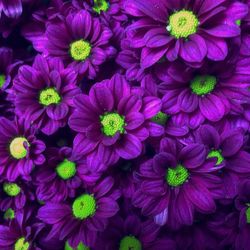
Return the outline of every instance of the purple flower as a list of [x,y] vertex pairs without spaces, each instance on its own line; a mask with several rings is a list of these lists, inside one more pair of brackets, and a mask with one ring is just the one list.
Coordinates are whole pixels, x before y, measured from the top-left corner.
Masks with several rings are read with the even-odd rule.
[[35,197],[33,193],[33,189],[34,187],[28,182],[24,182],[20,180],[16,180],[18,181],[12,182],[4,181],[1,186],[0,191],[1,198],[0,203],[0,210],[5,211],[9,209],[13,209],[15,211],[19,209],[21,209],[30,201],[34,201]]
[[[246,179],[244,180],[239,185],[239,190],[238,195],[235,202],[236,207],[240,213],[240,227],[243,227],[248,224],[249,230],[250,228],[250,179]],[[250,178],[250,175],[249,176]]]
[[0,247],[5,250],[22,249],[26,250],[31,249],[39,249],[41,248],[36,248],[38,236],[41,231],[44,227],[42,223],[35,221],[35,213],[34,209],[30,208],[29,209],[25,209],[17,211],[14,219],[10,221],[9,225],[0,225]]
[[40,129],[44,134],[51,135],[61,127],[64,127],[67,123],[68,118],[72,111],[73,102],[72,97],[80,93],[80,89],[76,85],[76,74],[72,69],[64,68],[63,63],[58,59],[46,59],[41,56],[37,56],[32,67],[28,66],[23,66],[21,67],[12,87],[11,92],[15,97],[15,107],[16,113],[20,116],[25,115],[26,119]]
[[[158,137],[163,136],[166,134],[165,133],[171,136],[177,137],[181,137],[187,135],[189,131],[189,129],[186,124],[184,119],[182,119],[181,115],[178,114],[174,115],[175,114],[170,115],[162,111],[163,109],[157,113],[154,117],[147,121],[147,127],[149,131],[151,137]],[[145,97],[146,96],[161,96],[161,94],[159,90],[155,79],[152,74],[151,74],[144,76],[141,82],[141,87],[143,88]]]
[[214,174],[215,168],[215,163],[214,159],[206,160],[206,152],[204,146],[196,143],[183,146],[177,141],[165,138],[161,140],[160,153],[155,155],[154,158],[147,161],[141,165],[137,175],[138,179],[138,188],[133,197],[133,204],[137,207],[141,208],[144,215],[150,216],[154,216],[155,222],[161,225],[167,224],[172,228],[178,228],[182,225],[192,225],[194,218],[194,211],[198,211],[202,213],[210,213],[214,212],[216,208],[215,199],[219,198],[224,194],[221,192],[220,179]]
[[36,191],[38,199],[42,201],[60,202],[65,200],[69,197],[75,197],[76,191],[82,184],[81,180],[78,173],[78,169],[85,168],[85,160],[81,159],[71,148],[64,147],[59,149],[57,148],[49,148],[47,151],[47,163],[43,166],[35,173],[36,177],[37,188]]
[[95,244],[98,231],[102,231],[106,228],[109,218],[115,215],[119,209],[118,205],[116,201],[119,197],[119,193],[113,189],[113,178],[108,177],[97,183],[95,187],[87,189],[84,191],[70,203],[55,203],[49,202],[38,210],[38,216],[42,221],[52,226],[48,237],[51,238],[55,236],[62,240],[68,240],[69,245],[74,248],[77,247],[80,242],[84,242],[87,246],[92,246]]
[[238,191],[238,184],[240,180],[250,175],[250,170],[249,166],[250,162],[250,154],[244,150],[244,137],[242,131],[238,129],[231,129],[227,126],[222,126],[217,130],[213,127],[209,125],[204,125],[199,128],[196,133],[196,141],[201,143],[205,145],[206,149],[206,154],[207,158],[212,158],[216,160],[216,165],[215,167],[219,173],[219,175],[223,182],[223,186],[222,187],[224,191],[226,199],[235,197]]
[[6,176],[7,180],[11,182],[16,180],[18,176],[22,176],[25,179],[30,180],[30,174],[33,169],[36,165],[40,165],[44,163],[45,159],[42,153],[45,149],[45,144],[41,140],[37,140],[35,136],[36,130],[32,127],[30,125],[26,120],[22,119],[11,121],[1,116],[0,121],[0,138],[1,136],[0,145],[1,152],[0,155],[0,163],[1,161],[0,173]]
[[54,58],[60,58],[76,71],[82,76],[86,76],[90,78],[95,78],[100,65],[104,63],[109,58],[115,54],[115,49],[108,43],[113,33],[108,28],[103,26],[97,18],[93,18],[87,11],[81,9],[81,11],[72,13],[58,21],[52,20],[48,23],[47,28],[45,33],[44,46],[42,50],[45,55]]
[[173,61],[179,58],[190,64],[199,65],[203,60],[206,57],[214,61],[224,60],[228,53],[228,48],[227,39],[235,37],[240,35],[240,28],[235,21],[243,18],[247,14],[248,10],[247,5],[236,1],[232,2],[228,0],[215,2],[211,0],[206,0],[202,1],[197,0],[193,1],[190,0],[186,1],[179,0],[173,1],[161,1],[127,0],[124,4],[125,12],[139,19],[127,27],[127,35],[131,41],[132,47],[142,49],[141,56],[141,64],[142,68],[147,68],[153,65],[163,57],[166,57],[168,61]]
[[74,140],[74,146],[79,153],[86,155],[88,154],[88,161],[92,162],[99,159],[105,164],[114,164],[120,157],[126,159],[133,159],[140,155],[142,151],[142,142],[149,136],[149,132],[145,127],[145,120],[150,119],[160,111],[161,107],[161,103],[159,99],[155,97],[142,97],[136,90],[132,89],[123,76],[116,74],[110,80],[106,80],[92,87],[88,95],[80,95],[75,98],[75,111],[69,121],[69,126],[79,133]]
[[143,222],[137,215],[133,214],[127,214],[124,220],[121,216],[116,216],[111,219],[108,227],[102,234],[99,241],[97,241],[96,249],[110,250],[111,249],[139,249],[152,250],[155,248],[151,248],[151,244],[152,246],[156,240],[159,231],[159,227],[152,221],[147,221]]
[[4,12],[5,15],[10,18],[16,18],[20,16],[22,12],[22,0],[13,0],[9,1],[5,0],[1,0],[0,3],[0,12]]
[[11,77],[13,69],[18,62],[13,63],[13,53],[12,49],[4,47],[1,47],[0,50],[0,55],[2,59],[0,65],[0,88],[1,90],[5,90],[9,85],[11,81]]
[[204,119],[214,122],[221,120],[224,116],[230,112],[242,112],[242,104],[249,102],[249,73],[247,65],[249,64],[249,58],[240,58],[235,65],[229,62],[226,62],[214,64],[205,64],[202,68],[195,70],[184,65],[176,63],[172,64],[168,67],[163,67],[164,65],[157,70],[157,75],[162,82],[159,84],[159,91],[164,95],[162,100],[163,104],[163,111],[168,114],[178,114],[176,120],[182,121],[182,125],[187,125],[193,128],[196,128],[206,120]]

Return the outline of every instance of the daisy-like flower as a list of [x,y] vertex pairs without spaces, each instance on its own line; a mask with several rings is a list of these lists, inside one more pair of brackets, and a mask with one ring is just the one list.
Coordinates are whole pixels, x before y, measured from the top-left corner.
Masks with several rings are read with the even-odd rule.
[[186,146],[181,145],[178,141],[165,138],[161,140],[160,153],[155,155],[154,158],[147,161],[141,165],[137,175],[138,183],[138,190],[135,192],[132,200],[134,205],[142,209],[142,213],[148,216],[153,216],[157,224],[163,225],[167,223],[170,227],[175,229],[183,225],[192,225],[194,218],[194,211],[198,211],[202,213],[211,213],[215,211],[216,207],[215,200],[222,197],[220,179],[214,173],[215,159],[206,160],[206,154],[205,147],[200,144],[190,144]]
[[167,67],[162,67],[157,70],[157,76],[162,82],[159,86],[159,91],[164,95],[162,100],[163,104],[163,111],[168,114],[178,114],[177,119],[184,121],[184,124],[189,126],[195,128],[202,124],[206,119],[213,122],[221,120],[224,116],[230,112],[242,112],[242,104],[249,103],[249,74],[248,65],[250,61],[249,58],[242,58],[237,60],[236,66],[228,61],[222,63],[212,64],[206,64],[201,68],[196,70],[186,67],[182,64],[174,63]]
[[141,154],[142,150],[142,142],[149,136],[149,132],[145,127],[145,120],[150,119],[160,111],[161,107],[161,101],[155,97],[143,97],[131,88],[123,76],[116,74],[110,80],[106,80],[93,86],[88,95],[80,95],[75,98],[75,111],[69,120],[69,126],[79,133],[74,140],[74,146],[78,152],[85,155],[89,154],[88,161],[95,161],[99,159],[108,165],[117,162],[118,158],[130,159],[135,158]]
[[33,188],[35,187],[31,186],[28,182],[17,180],[15,182],[3,181],[1,186],[0,187],[0,193],[1,197],[0,204],[0,210],[4,211],[22,209],[27,203],[27,202],[32,201],[36,198],[35,197],[33,193]]
[[82,184],[81,180],[78,174],[78,168],[85,168],[85,160],[79,159],[80,157],[73,152],[71,148],[64,147],[62,148],[49,148],[47,151],[47,161],[46,165],[42,167],[35,173],[37,186],[36,191],[37,196],[39,200],[46,202],[47,201],[58,202],[66,200],[69,197],[75,197],[76,191]]
[[22,176],[22,178],[30,180],[30,174],[32,170],[36,165],[40,165],[44,163],[45,159],[42,153],[45,149],[45,144],[41,140],[37,140],[35,136],[36,131],[26,120],[22,119],[11,121],[1,116],[0,121],[0,138],[1,136],[0,145],[0,160],[1,164],[0,169],[0,174],[2,174],[6,177],[8,181],[12,182],[16,180],[18,176]]
[[79,0],[73,0],[72,3],[76,8],[81,9],[84,7],[90,11],[91,10],[98,15],[103,19],[107,21],[111,21],[112,19],[121,22],[123,22],[127,20],[127,16],[121,11],[121,0],[89,0],[89,5]]
[[124,27],[123,27],[127,20],[127,15],[125,15],[123,10],[122,9],[122,1],[124,0],[91,0],[87,1],[89,3],[87,4],[86,5],[86,1],[76,0],[72,0],[72,5],[76,7],[79,11],[80,10],[84,8],[86,9],[94,15],[99,17],[102,23],[112,31],[113,35],[111,39],[112,39],[113,44],[119,45],[122,40],[125,36]]
[[61,60],[57,59],[46,59],[41,56],[37,56],[32,67],[28,66],[23,66],[21,67],[17,76],[14,81],[14,84],[11,90],[11,93],[14,97],[16,115],[22,116],[24,115],[26,119],[40,129],[44,134],[51,135],[61,127],[64,127],[67,123],[68,118],[72,111],[73,97],[80,93],[80,89],[76,86],[77,80],[77,74],[71,69],[65,68]]
[[34,209],[30,208],[28,209],[23,209],[16,212],[14,219],[10,220],[9,224],[5,225],[0,225],[0,248],[4,250],[23,250],[40,249],[37,243],[38,236],[41,231],[44,227],[44,224],[39,222],[35,220],[35,214]]
[[205,145],[207,158],[212,158],[216,160],[216,165],[215,167],[219,173],[219,175],[223,182],[223,189],[225,194],[225,198],[233,198],[237,195],[238,191],[238,185],[241,180],[246,177],[250,175],[250,170],[249,166],[250,162],[250,154],[244,150],[244,135],[240,129],[230,129],[227,123],[225,126],[219,126],[219,129],[217,129],[212,126],[208,125],[204,125],[199,128],[196,132],[196,141]]
[[153,65],[163,57],[166,57],[169,61],[173,61],[180,57],[186,62],[193,64],[201,63],[205,57],[215,61],[224,60],[228,52],[228,46],[227,42],[229,38],[235,37],[240,35],[240,27],[236,24],[237,19],[243,18],[247,13],[248,9],[246,5],[238,1],[233,2],[229,0],[215,2],[210,0],[199,1],[199,0],[192,1],[192,0],[185,1],[179,0],[165,0],[161,1],[155,0],[150,1],[138,0],[127,0],[124,4],[124,8],[127,13],[139,19],[133,23],[128,27],[127,35],[130,39],[133,47],[142,49],[141,58],[141,67],[147,68]]
[[159,227],[154,222],[149,220],[144,222],[135,214],[127,214],[125,219],[119,216],[112,218],[107,228],[100,237],[100,238],[97,242],[96,249],[100,249],[107,250],[113,249],[126,250],[130,249],[139,250],[153,250],[150,245],[155,242],[159,231]]
[[61,19],[60,22],[51,20],[48,24],[45,34],[43,53],[47,56],[60,58],[70,65],[70,67],[74,68],[81,76],[84,75],[90,78],[95,78],[100,65],[104,63],[107,59],[115,54],[115,49],[109,45],[109,41],[112,36],[112,32],[108,28],[103,26],[97,18],[93,18],[85,9],[77,12],[71,13],[66,17]]
[[58,237],[61,240],[67,240],[69,245],[75,248],[82,242],[91,247],[95,244],[96,240],[97,232],[105,230],[109,218],[115,215],[119,209],[118,205],[116,201],[119,197],[119,193],[113,189],[113,179],[109,176],[98,183],[94,187],[84,191],[70,203],[53,203],[49,202],[38,210],[38,216],[42,221],[52,226],[49,235],[50,238],[54,236]]

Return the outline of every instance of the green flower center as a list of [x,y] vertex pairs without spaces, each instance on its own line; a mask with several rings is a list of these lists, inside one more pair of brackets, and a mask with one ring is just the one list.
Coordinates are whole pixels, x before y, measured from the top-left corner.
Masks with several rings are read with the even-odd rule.
[[64,161],[59,164],[56,168],[56,171],[59,177],[60,177],[64,180],[66,180],[72,178],[76,173],[76,165],[75,163],[70,161],[66,159]]
[[87,58],[89,57],[91,51],[91,47],[90,43],[82,39],[80,40],[78,40],[70,44],[70,54],[73,59],[77,61],[83,61]]
[[72,206],[73,214],[75,217],[82,220],[92,216],[95,214],[96,210],[96,202],[95,198],[91,195],[87,194],[84,194],[75,199]]
[[59,104],[61,100],[61,98],[59,94],[55,88],[48,88],[46,89],[45,89],[40,92],[39,99],[39,103],[45,106],[48,106],[52,104]]
[[85,246],[81,241],[80,244],[76,247],[78,248],[73,248],[68,244],[70,243],[66,242],[64,250],[90,250],[89,247]]
[[109,8],[109,3],[105,0],[94,0],[94,5],[93,10],[99,14],[103,11],[104,12],[106,12]]
[[201,76],[197,76],[191,81],[191,85],[190,86],[192,90],[192,92],[196,94],[197,95],[205,95],[212,92],[214,89],[216,85],[217,81],[216,77],[208,75],[205,75]]
[[250,224],[250,207],[248,207],[246,211],[246,219],[248,224]]
[[142,250],[142,246],[141,243],[138,239],[133,236],[128,236],[124,237],[120,242],[120,245],[119,250]]
[[124,128],[126,124],[125,122],[125,118],[117,113],[107,113],[102,116],[100,116],[100,121],[102,125],[102,132],[107,136],[113,136],[118,132],[120,132],[122,135],[125,131],[125,129]]
[[15,183],[4,183],[3,185],[3,189],[6,194],[13,197],[17,196],[21,191],[21,188]]
[[166,123],[169,117],[168,115],[160,111],[159,113],[158,111],[158,115],[157,113],[152,119],[151,117],[151,121],[152,121],[160,125],[164,126]]
[[186,168],[181,165],[179,165],[175,168],[168,168],[166,175],[166,180],[169,186],[176,187],[180,186],[188,179],[189,175],[189,174]]
[[208,158],[217,158],[217,160],[216,165],[217,165],[221,164],[224,160],[224,158],[221,153],[221,152],[217,150],[214,150],[210,151],[207,157]]
[[14,246],[14,250],[28,250],[29,248],[29,243],[25,241],[25,239],[26,238],[22,237],[20,238],[16,241],[16,242]]
[[173,36],[178,39],[181,38],[186,38],[191,35],[196,33],[198,28],[199,22],[199,21],[195,14],[191,11],[186,10],[182,10],[176,12],[171,15],[170,15],[168,24],[167,29],[170,33]]
[[16,159],[20,159],[25,158],[27,154],[27,150],[24,145],[26,142],[29,147],[29,144],[26,138],[22,137],[15,137],[11,142],[9,148],[11,156]]
[[8,220],[16,218],[15,217],[15,211],[12,209],[10,208],[6,210],[3,216],[5,220]]
[[236,24],[239,26],[241,26],[241,20],[239,19],[240,20],[236,20]]
[[0,88],[2,88],[4,84],[6,79],[5,75],[1,74],[0,77]]

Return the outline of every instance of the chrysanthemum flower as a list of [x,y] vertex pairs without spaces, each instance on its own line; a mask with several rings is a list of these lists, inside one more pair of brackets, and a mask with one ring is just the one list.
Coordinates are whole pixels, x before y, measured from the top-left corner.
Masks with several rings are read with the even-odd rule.
[[[112,31],[113,35],[111,39],[112,43],[118,46],[125,36],[124,27],[127,20],[127,15],[124,14],[122,3],[123,0],[94,0],[84,1],[84,2],[80,0],[73,0],[72,5],[76,7],[79,10],[85,9],[92,13],[95,16],[99,17],[100,21],[107,27]],[[88,4],[85,3],[88,2]]]
[[129,26],[127,34],[135,48],[142,48],[141,59],[141,67],[147,68],[153,65],[163,57],[166,57],[169,61],[173,61],[180,57],[187,63],[200,63],[206,57],[214,61],[224,60],[227,55],[228,51],[227,39],[240,35],[240,28],[235,21],[244,17],[247,13],[248,9],[246,5],[237,1],[233,2],[229,0],[215,2],[208,0],[201,1],[197,0],[193,1],[169,0],[158,1],[154,0],[150,1],[138,0],[126,0],[124,9],[131,15],[140,19]]
[[76,191],[82,184],[81,180],[78,173],[78,168],[85,168],[85,160],[81,159],[78,155],[73,152],[71,148],[64,147],[59,149],[57,148],[49,148],[47,151],[47,163],[42,167],[35,173],[37,186],[36,191],[38,199],[45,202],[47,201],[58,202],[66,200],[69,197],[75,197]]
[[30,185],[30,183],[19,180],[14,181],[16,182],[3,181],[1,185],[0,186],[0,194],[1,198],[0,203],[0,210],[4,211],[8,211],[21,209],[30,201],[34,201],[35,197],[33,190],[34,186]]
[[155,249],[150,247],[155,242],[159,231],[159,227],[154,222],[149,220],[144,222],[137,215],[133,214],[127,214],[125,219],[119,216],[112,218],[106,230],[102,234],[97,242],[96,249],[110,250],[111,249],[128,250],[126,249],[143,250],[151,250]]
[[235,65],[228,62],[204,65],[203,68],[195,70],[188,68],[180,64],[173,64],[168,67],[159,69],[157,73],[158,77],[163,81],[159,86],[159,90],[164,96],[162,100],[163,104],[163,112],[170,114],[179,114],[179,119],[185,121],[185,124],[191,127],[198,127],[206,119],[213,122],[218,121],[231,111],[232,112],[241,112],[242,108],[241,104],[248,103],[249,99],[249,72],[247,66],[250,61],[248,57],[243,59],[239,59]]
[[35,220],[35,213],[33,209],[29,208],[27,209],[23,209],[16,212],[15,218],[10,221],[8,225],[0,225],[0,248],[4,250],[22,250],[39,249],[36,243],[39,234],[45,225]]
[[126,81],[123,76],[117,74],[109,80],[106,80],[92,87],[88,95],[80,95],[75,98],[75,111],[69,121],[69,126],[79,133],[74,140],[74,145],[79,153],[86,155],[92,153],[88,157],[89,161],[95,161],[100,158],[103,163],[111,164],[116,162],[119,158],[130,159],[135,158],[141,154],[142,150],[142,142],[149,136],[149,132],[145,127],[145,120],[150,119],[160,111],[161,107],[161,103],[159,99],[155,97],[142,97],[135,92]]
[[61,127],[64,127],[67,123],[68,118],[72,111],[73,97],[80,93],[80,89],[76,86],[76,82],[77,74],[71,69],[65,68],[61,60],[57,59],[46,59],[41,56],[37,56],[32,67],[28,66],[22,66],[14,82],[13,88],[11,89],[12,93],[15,97],[15,107],[16,113],[20,116],[24,115],[27,120],[41,129],[42,132],[48,135],[52,134]]
[[40,165],[44,163],[45,159],[42,153],[45,149],[45,144],[41,140],[37,140],[35,136],[36,130],[32,127],[30,125],[26,120],[22,119],[11,121],[1,116],[0,121],[0,138],[1,136],[0,145],[0,160],[1,164],[0,169],[0,173],[6,176],[7,180],[11,182],[15,181],[19,175],[26,179],[30,179],[30,174],[33,169],[36,165]]
[[249,166],[250,162],[250,154],[244,150],[244,136],[241,130],[233,129],[233,130],[229,128],[227,123],[226,126],[222,126],[217,130],[212,126],[208,125],[204,125],[200,127],[197,131],[196,136],[196,141],[205,145],[207,158],[212,158],[216,160],[216,166],[217,170],[220,174],[219,175],[223,182],[223,189],[225,194],[225,198],[234,198],[238,192],[238,187],[239,181],[246,177],[250,175],[250,170]]
[[82,241],[88,246],[93,246],[96,241],[97,232],[102,231],[106,228],[109,218],[115,215],[119,209],[118,205],[116,201],[119,197],[119,193],[113,189],[113,179],[109,177],[96,184],[96,186],[88,190],[84,191],[70,203],[51,203],[49,202],[39,209],[38,216],[42,221],[52,226],[49,237],[56,236],[61,240],[67,240],[71,247],[76,248]]
[[167,223],[172,228],[177,228],[181,225],[192,225],[194,218],[194,211],[198,211],[202,213],[211,213],[215,211],[216,207],[215,200],[222,196],[220,180],[213,172],[215,163],[214,159],[206,160],[206,154],[205,147],[200,144],[190,144],[186,146],[181,145],[178,141],[165,138],[161,140],[160,153],[155,155],[154,158],[147,161],[141,165],[137,175],[138,179],[138,188],[133,197],[133,204],[142,209],[142,213],[146,215],[153,216],[157,224],[163,225]]
[[45,34],[43,53],[47,56],[54,58],[60,58],[67,63],[82,76],[86,76],[90,78],[95,78],[100,65],[104,63],[107,59],[115,54],[115,49],[109,45],[109,41],[112,36],[112,32],[108,28],[103,26],[98,19],[94,18],[86,10],[80,10],[82,11],[72,13],[59,21],[60,22],[51,20],[48,24]]

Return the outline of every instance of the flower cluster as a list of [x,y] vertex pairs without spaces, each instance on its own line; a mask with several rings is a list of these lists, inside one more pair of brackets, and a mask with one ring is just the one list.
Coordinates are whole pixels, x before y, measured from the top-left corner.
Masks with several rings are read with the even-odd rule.
[[250,0],[22,0],[0,0],[0,245],[0,250],[207,250],[248,250],[250,245],[250,14]]

